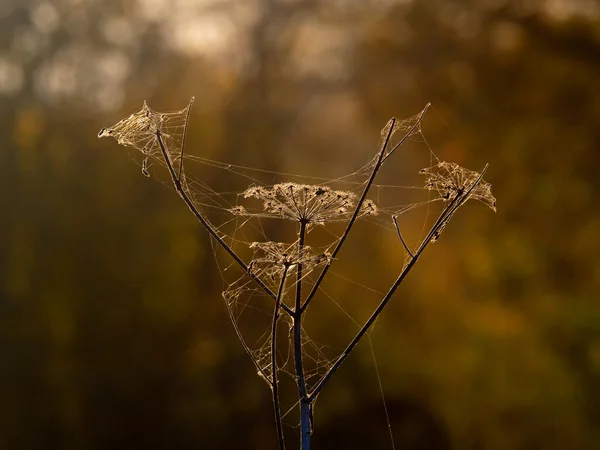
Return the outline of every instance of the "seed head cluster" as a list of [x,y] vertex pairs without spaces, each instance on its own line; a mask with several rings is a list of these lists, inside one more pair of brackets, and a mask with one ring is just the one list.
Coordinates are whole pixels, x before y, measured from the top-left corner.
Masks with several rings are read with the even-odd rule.
[[[242,206],[237,206],[229,210],[232,214],[246,216],[257,215],[265,217],[280,218],[291,220],[307,224],[322,224],[329,222],[347,219],[353,214],[357,201],[357,196],[351,192],[334,190],[327,186],[298,184],[294,183],[277,184],[270,188],[259,186],[250,187],[243,194],[244,198],[253,198],[263,201],[263,212],[259,214],[253,214],[249,212]],[[378,213],[376,205],[370,200],[364,200],[359,215],[374,215]]]
[[309,246],[304,246],[301,257],[299,257],[297,243],[289,244],[269,241],[267,242],[253,242],[249,247],[254,250],[254,257],[248,268],[255,273],[265,275],[273,278],[281,276],[290,267],[302,264],[305,272],[309,271],[320,265],[325,264],[331,261],[331,256],[329,252],[320,253],[316,252]]
[[101,129],[97,137],[114,137],[120,145],[128,146],[147,153],[154,143],[157,131],[161,129],[166,114],[157,113],[153,112],[144,101],[142,109],[117,123],[111,127]]
[[145,157],[142,168],[144,175],[148,176],[149,159],[158,164],[164,164],[160,145],[158,139],[159,134],[163,143],[173,162],[181,153],[188,120],[188,115],[193,102],[193,97],[187,107],[178,111],[170,112],[160,112],[152,110],[145,101],[141,109],[114,125],[100,130],[98,137],[112,137],[121,145],[132,148],[143,153]]
[[[433,191],[437,191],[441,200],[446,202],[451,201],[465,192],[470,189],[480,176],[480,173],[466,169],[455,163],[447,162],[442,161],[436,165],[428,168],[421,169],[420,173],[426,176],[425,185],[426,189]],[[469,197],[485,204],[496,212],[496,200],[491,191],[491,184],[481,180],[470,192]]]

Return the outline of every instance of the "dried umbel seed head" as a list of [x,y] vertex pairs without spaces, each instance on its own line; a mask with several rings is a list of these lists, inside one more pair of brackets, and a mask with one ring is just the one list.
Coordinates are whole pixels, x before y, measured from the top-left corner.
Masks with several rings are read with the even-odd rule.
[[[162,160],[161,151],[158,139],[159,136],[169,156],[173,161],[177,159],[183,150],[185,134],[190,112],[194,100],[193,97],[186,108],[172,112],[158,112],[151,109],[145,101],[140,110],[112,126],[100,130],[98,137],[112,137],[121,145],[132,148],[143,153],[147,157]],[[143,171],[146,175],[148,161],[145,159]]]
[[134,148],[147,154],[153,146],[156,138],[156,133],[161,127],[161,119],[160,115],[152,114],[150,109],[145,102],[141,110],[120,121],[116,124],[108,128],[104,128],[99,132],[98,137],[114,137],[120,145]]
[[[270,188],[259,186],[254,186],[247,189],[243,194],[244,198],[253,198],[263,201],[263,212],[253,214],[237,207],[230,210],[234,215],[253,215],[287,219],[308,224],[322,224],[329,222],[347,219],[354,213],[358,197],[352,192],[334,190],[327,186],[290,183],[281,183]],[[375,203],[367,199],[362,205],[359,215],[377,215],[377,208]]]
[[[429,190],[436,191],[442,201],[451,201],[464,194],[470,190],[468,197],[481,202],[485,204],[496,212],[496,200],[491,191],[491,184],[486,182],[482,179],[478,180],[481,174],[477,172],[466,169],[454,163],[448,162],[441,162],[436,165],[431,167],[422,169],[420,173],[426,176],[425,187]],[[477,181],[477,186],[473,186]]]
[[309,246],[304,246],[301,257],[299,257],[297,243],[290,244],[269,241],[265,242],[253,242],[249,247],[254,250],[254,257],[249,266],[250,270],[257,274],[261,274],[273,277],[279,277],[290,267],[302,264],[306,273],[319,265],[325,264],[331,262],[331,255],[327,252],[320,253],[316,252]]

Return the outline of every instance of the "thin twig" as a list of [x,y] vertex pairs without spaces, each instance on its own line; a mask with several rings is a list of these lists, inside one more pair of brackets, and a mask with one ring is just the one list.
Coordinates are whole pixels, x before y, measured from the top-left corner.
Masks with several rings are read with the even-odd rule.
[[363,204],[378,172],[383,163],[396,149],[402,145],[420,124],[430,104],[429,102],[420,114],[416,122],[402,139],[386,154],[386,150],[394,130],[394,126],[396,122],[396,118],[392,118],[390,126],[383,145],[378,155],[375,165],[363,192],[351,218],[343,234],[332,253],[330,261],[322,270],[310,293],[302,306],[302,310],[304,311],[318,290],[333,261],[340,250],[351,230],[359,214]]
[[[223,239],[196,207],[182,187],[181,181],[177,177],[170,157],[168,153],[162,137],[161,131],[157,130],[156,134],[163,158],[171,175],[172,181],[177,191],[193,214],[209,233],[250,277],[275,301],[276,296],[269,287],[265,285],[263,281],[249,269],[249,268],[233,250]],[[280,305],[289,315],[293,314],[292,310],[284,303]]]
[[277,346],[276,342],[277,334],[277,327],[280,315],[279,312],[281,304],[288,270],[289,266],[286,266],[282,276],[279,288],[277,294],[273,316],[271,335],[271,360],[272,382],[271,384],[277,433],[279,450],[285,450],[285,446],[279,397],[277,374],[278,368],[276,354]]
[[302,304],[302,273],[303,267],[302,260],[306,230],[306,222],[301,220],[300,225],[298,248],[298,258],[296,288],[295,304],[293,317],[294,321],[293,339],[294,355],[296,378],[300,403],[300,444],[302,450],[306,450],[310,449],[311,428],[310,411],[310,403],[308,400],[308,395],[303,365],[302,339],[301,338],[302,328],[301,324],[303,311],[301,306]]
[[397,215],[393,215],[392,218],[396,228],[397,233],[405,249],[411,257],[415,257],[411,251],[408,247],[401,233],[397,220]]
[[422,242],[418,249],[407,265],[403,269],[396,280],[380,303],[337,360],[329,369],[309,395],[308,398],[310,402],[317,396],[327,382],[338,369],[379,316],[386,305],[395,292],[412,268],[422,253],[429,244],[434,236],[460,206],[468,199],[471,192],[481,180],[488,166],[486,165],[484,169],[479,176],[467,191],[457,195],[447,206],[436,221],[427,236]]
[[359,200],[357,203],[352,216],[347,225],[345,230],[333,251],[329,260],[329,261],[322,270],[316,282],[303,305],[302,306],[302,311],[304,311],[316,293],[337,254],[341,249],[355,222],[359,214],[363,204],[374,180],[381,166],[383,157],[388,144],[391,138],[393,129],[397,118],[392,118],[390,128],[380,151],[379,151],[377,160],[370,176]]
[[179,173],[178,178],[181,182],[182,173],[183,169],[183,162],[185,143],[186,138],[190,112],[195,99],[196,98],[192,97],[188,106],[186,115],[181,147],[179,166]]
[[431,105],[431,103],[427,103],[417,119],[416,123],[411,127],[407,133],[383,158],[382,163],[396,150],[407,140],[420,125],[425,114]]

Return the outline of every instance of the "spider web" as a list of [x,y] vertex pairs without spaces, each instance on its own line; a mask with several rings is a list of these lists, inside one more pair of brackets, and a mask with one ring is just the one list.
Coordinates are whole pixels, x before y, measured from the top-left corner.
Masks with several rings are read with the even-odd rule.
[[[282,285],[281,304],[291,310],[294,306],[297,286],[300,280],[304,297],[313,288],[322,268],[330,262],[334,268],[328,272],[331,282],[320,285],[311,308],[320,303],[327,303],[349,322],[351,331],[356,332],[364,321],[352,303],[344,302],[335,296],[341,284],[358,298],[376,305],[389,283],[378,284],[344,275],[343,256],[332,261],[332,254],[380,156],[385,163],[359,214],[359,219],[373,232],[386,233],[392,239],[396,234],[395,222],[400,216],[417,211],[422,211],[411,239],[413,248],[419,243],[433,214],[431,206],[451,201],[463,189],[476,181],[479,174],[439,160],[429,146],[422,132],[421,123],[425,110],[405,120],[391,119],[382,130],[378,145],[365,165],[351,172],[332,178],[273,171],[214,160],[186,151],[185,140],[193,98],[186,108],[172,112],[155,112],[145,102],[142,109],[111,127],[102,129],[98,137],[113,137],[120,144],[132,149],[144,175],[155,178],[173,189],[173,179],[221,237],[247,264],[248,272],[241,271],[211,238],[212,250],[223,284],[223,299],[234,329],[261,377],[268,383],[273,379],[273,370],[294,382],[295,374],[291,334],[294,323],[288,314],[281,314],[277,332],[278,345],[275,369],[271,360],[271,324],[274,307],[273,299],[251,278],[250,273],[275,294]],[[304,320],[301,338],[306,383],[310,392],[336,361],[346,345],[342,342],[325,345],[312,338],[313,332]],[[393,169],[396,163],[386,162],[393,154],[403,152],[406,144],[416,145],[428,168],[413,171],[413,176]],[[496,210],[489,183],[483,182],[473,190],[471,197]],[[307,245],[298,250],[298,219],[307,219]],[[401,268],[410,261],[410,242],[404,249],[396,237],[397,252],[403,252],[400,263]],[[390,142],[383,154],[378,154],[389,134]],[[395,183],[399,176],[410,181],[407,185]],[[303,267],[301,279],[294,269],[299,263]],[[211,185],[227,185],[227,190],[215,190]],[[305,319],[310,319],[311,310],[306,310]],[[274,237],[287,236],[282,242]],[[293,402],[281,408],[293,408]],[[393,170],[383,173],[391,165]],[[365,232],[356,229],[353,234]]]

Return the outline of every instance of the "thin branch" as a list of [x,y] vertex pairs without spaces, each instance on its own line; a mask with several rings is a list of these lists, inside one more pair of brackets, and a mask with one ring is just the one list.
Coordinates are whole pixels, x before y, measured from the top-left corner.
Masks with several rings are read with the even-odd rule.
[[423,119],[425,114],[431,105],[431,103],[427,103],[417,119],[415,123],[409,130],[407,133],[383,158],[382,163],[396,150],[407,140],[420,125]]
[[302,271],[303,267],[302,260],[306,230],[306,222],[301,220],[300,225],[298,248],[298,259],[295,302],[294,315],[293,344],[296,379],[300,403],[300,442],[302,450],[308,450],[310,446],[311,431],[310,424],[310,404],[307,400],[308,395],[303,365],[302,340],[301,341],[302,326],[301,324],[303,311],[301,307],[302,303]]
[[414,258],[414,256],[410,249],[408,247],[401,233],[397,220],[397,215],[393,215],[392,218],[396,228],[397,233],[405,249],[411,257],[412,258]]
[[318,290],[332,263],[337,254],[341,249],[355,222],[360,212],[361,207],[364,202],[378,171],[381,166],[383,156],[392,135],[392,132],[396,119],[392,118],[392,122],[389,130],[380,152],[379,152],[377,161],[369,178],[361,196],[343,234],[334,249],[328,262],[322,270],[312,289],[301,308],[302,312],[306,309]]
[[[181,181],[177,177],[170,157],[168,153],[162,137],[161,131],[157,130],[156,134],[163,158],[169,170],[172,180],[177,192],[197,219],[206,229],[209,233],[246,273],[275,301],[276,296],[269,287],[265,285],[263,281],[249,269],[249,268],[233,250],[223,239],[196,207],[182,187]],[[281,306],[289,315],[293,314],[292,310],[283,302]]]
[[378,172],[383,163],[396,149],[402,145],[420,124],[430,104],[429,102],[422,111],[416,122],[402,139],[386,154],[386,150],[394,130],[396,118],[391,118],[391,124],[382,147],[378,155],[379,156],[367,183],[353,214],[343,234],[332,253],[330,261],[322,270],[310,293],[302,306],[302,311],[304,311],[318,290],[333,261],[340,250],[351,230],[359,214],[363,204]]
[[276,343],[277,333],[277,327],[280,315],[280,310],[288,269],[287,265],[282,275],[282,276],[276,299],[273,317],[271,333],[271,360],[272,382],[271,384],[277,433],[279,450],[285,450],[285,446],[279,397],[277,374],[278,367],[276,357],[276,351],[277,347]]
[[182,173],[183,169],[183,162],[185,143],[186,138],[187,134],[187,129],[189,121],[189,117],[191,109],[195,99],[196,98],[192,97],[188,106],[186,115],[181,147],[179,166],[179,171],[178,178],[181,182]]
[[466,192],[460,193],[451,201],[440,215],[436,222],[409,262],[403,269],[394,283],[369,318],[357,333],[344,351],[315,387],[308,397],[311,402],[320,392],[331,377],[338,369],[379,316],[384,308],[399,286],[408,274],[424,250],[431,242],[432,238],[448,220],[457,209],[465,203],[473,189],[478,185],[487,169],[487,163],[480,175]]
[[303,256],[304,244],[306,233],[306,228],[307,224],[303,220],[300,224],[299,236],[298,245],[298,254],[297,275],[296,286],[295,307],[294,311],[295,317],[300,315],[301,311],[302,296],[302,279],[303,265],[301,261]]

